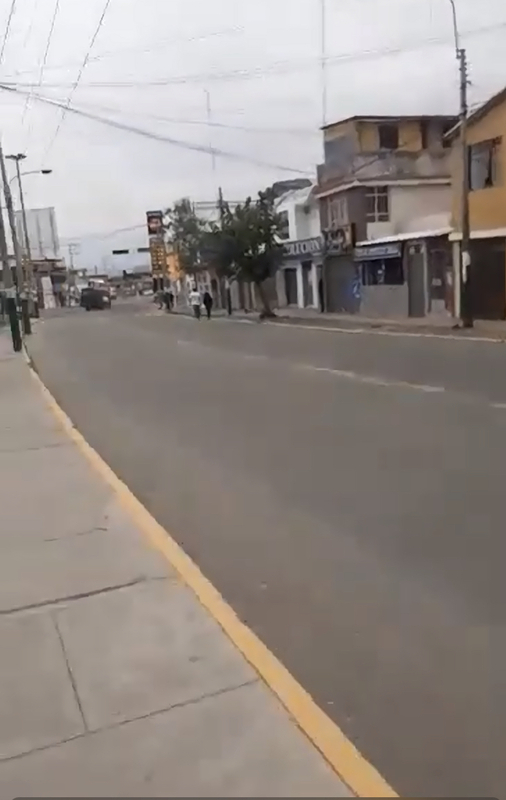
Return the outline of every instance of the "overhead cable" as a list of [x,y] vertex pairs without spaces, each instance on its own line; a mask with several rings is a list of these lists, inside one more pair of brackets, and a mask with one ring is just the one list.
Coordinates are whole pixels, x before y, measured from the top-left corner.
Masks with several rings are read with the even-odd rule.
[[76,79],[73,84],[67,100],[67,104],[63,107],[63,111],[55,132],[45,152],[46,159],[53,146],[61,129],[74,95],[78,87],[85,69],[88,63],[93,47],[104,22],[111,0],[106,0],[96,28],[90,41],[86,54],[82,63]]
[[[65,103],[34,93],[33,99],[46,104],[63,109],[68,113],[91,120],[118,130],[134,134],[156,141],[191,151],[203,153],[246,162],[266,168],[308,176],[313,174],[310,171],[284,165],[275,164],[219,148],[211,147],[177,139],[115,120],[85,111],[66,102]],[[0,89],[24,96],[26,93],[13,87],[0,83]]]
[[0,53],[0,66],[3,62],[3,59],[5,51],[7,41],[9,36],[11,24],[14,14],[16,6],[17,0],[12,0],[7,21],[3,39],[1,48]]

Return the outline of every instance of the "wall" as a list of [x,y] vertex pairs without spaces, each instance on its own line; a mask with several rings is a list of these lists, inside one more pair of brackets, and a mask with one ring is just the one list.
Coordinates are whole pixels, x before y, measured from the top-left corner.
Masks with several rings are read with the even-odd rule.
[[409,309],[408,304],[408,287],[407,282],[401,286],[362,286],[362,292],[360,308],[360,315],[388,319],[391,318],[400,318],[407,317]]
[[367,239],[379,238],[413,230],[413,220],[422,219],[431,215],[450,213],[451,206],[452,192],[450,185],[435,184],[431,185],[390,186],[390,222],[367,222]]
[[[468,143],[473,144],[492,138],[503,137],[499,156],[502,179],[499,186],[470,192],[470,222],[472,230],[488,230],[500,228],[506,228],[506,101],[489,112],[484,118],[469,126],[468,131]],[[453,227],[460,231],[461,186],[462,182],[462,163],[460,145],[458,138],[453,145],[451,162],[452,168],[453,192],[452,213]]]

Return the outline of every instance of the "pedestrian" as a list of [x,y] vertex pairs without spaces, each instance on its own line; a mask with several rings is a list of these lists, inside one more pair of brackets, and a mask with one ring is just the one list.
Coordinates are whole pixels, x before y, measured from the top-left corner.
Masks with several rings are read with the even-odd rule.
[[169,310],[172,311],[174,307],[174,300],[175,300],[173,291],[171,290],[170,289],[168,293],[169,303]]
[[200,320],[201,316],[201,302],[202,302],[200,293],[196,287],[190,292],[189,301],[192,307],[194,315],[197,320]]
[[206,290],[203,297],[203,304],[206,310],[207,318],[209,320],[211,319],[211,315],[213,306],[213,298],[209,291]]

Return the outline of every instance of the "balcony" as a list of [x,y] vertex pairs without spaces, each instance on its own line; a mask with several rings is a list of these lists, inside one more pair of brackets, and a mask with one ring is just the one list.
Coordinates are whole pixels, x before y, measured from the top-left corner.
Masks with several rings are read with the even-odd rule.
[[442,149],[439,153],[433,153],[426,151],[415,152],[399,151],[384,151],[354,154],[351,158],[338,160],[333,163],[322,164],[317,166],[318,186],[319,190],[323,191],[337,187],[342,183],[347,183],[355,180],[359,181],[380,180],[439,179],[450,179],[450,151]]

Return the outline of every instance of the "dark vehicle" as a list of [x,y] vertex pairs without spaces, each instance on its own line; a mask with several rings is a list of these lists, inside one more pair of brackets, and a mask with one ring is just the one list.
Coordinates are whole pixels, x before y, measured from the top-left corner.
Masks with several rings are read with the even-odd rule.
[[94,287],[89,287],[82,289],[80,304],[87,311],[94,310],[111,309],[111,299],[108,290]]

